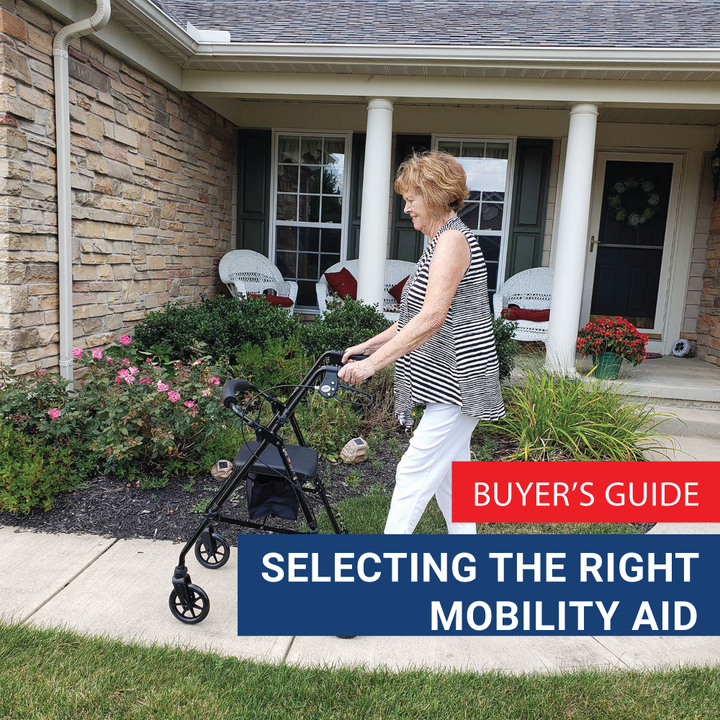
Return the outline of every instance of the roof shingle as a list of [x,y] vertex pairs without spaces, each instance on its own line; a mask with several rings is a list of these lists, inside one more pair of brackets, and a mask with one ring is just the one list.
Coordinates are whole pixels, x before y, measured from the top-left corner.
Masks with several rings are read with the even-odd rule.
[[245,43],[392,44],[482,46],[637,48],[720,48],[720,0],[646,0],[636,3],[629,0],[235,0],[151,0],[183,27],[187,21],[200,29],[230,31],[232,41]]

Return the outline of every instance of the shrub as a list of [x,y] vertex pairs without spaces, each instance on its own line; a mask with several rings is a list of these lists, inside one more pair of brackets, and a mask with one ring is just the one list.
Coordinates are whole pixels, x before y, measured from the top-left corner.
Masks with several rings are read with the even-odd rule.
[[327,350],[343,350],[354,345],[359,344],[387,329],[392,324],[373,306],[347,298],[342,301],[335,300],[328,303],[328,310],[314,321],[303,326],[302,340],[305,351],[314,359]]
[[84,474],[76,463],[76,455],[70,445],[54,446],[37,437],[33,437],[6,422],[0,422],[0,510],[24,515],[37,506],[47,511],[52,505],[58,493],[82,482]]
[[198,357],[198,351],[218,360],[222,357],[232,358],[248,342],[265,349],[272,339],[288,340],[298,332],[300,322],[298,317],[279,307],[272,306],[260,298],[245,297],[237,298],[220,296],[211,299],[204,296],[198,305],[166,304],[161,311],[148,313],[142,321],[135,326],[134,339],[139,350],[153,354],[162,359],[189,362]]
[[507,418],[493,422],[479,422],[478,429],[491,429],[496,434],[512,438],[518,445],[518,450],[507,459],[516,460],[596,460],[639,461],[644,459],[642,450],[665,450],[656,440],[661,437],[655,430],[666,415],[656,413],[649,405],[633,405],[616,388],[610,389],[601,381],[591,380],[581,382],[558,375],[542,372],[527,374],[523,385],[505,388],[504,394]]
[[189,364],[178,362],[164,366],[141,357],[136,351],[129,348],[130,338],[125,336],[124,358],[120,359],[96,349],[93,353],[73,351],[88,371],[77,384],[78,392],[73,402],[87,418],[87,433],[92,439],[89,447],[102,458],[101,465],[103,470],[127,479],[142,478],[146,485],[154,481],[143,476],[149,473],[160,473],[161,483],[170,475],[193,468],[204,444],[211,441],[216,430],[226,418],[218,400],[218,390],[221,380],[215,367],[209,364],[209,358],[200,358]]
[[265,348],[249,343],[242,346],[236,356],[236,363],[233,369],[233,375],[247,380],[260,389],[267,389],[282,383],[297,383],[313,363],[305,356],[299,343],[295,337],[287,341],[280,339],[270,340]]
[[493,318],[492,322],[499,364],[499,373],[501,382],[509,378],[514,367],[515,363],[515,359],[520,349],[519,343],[513,339],[513,335],[517,327],[517,323],[509,321],[501,317],[499,318]]

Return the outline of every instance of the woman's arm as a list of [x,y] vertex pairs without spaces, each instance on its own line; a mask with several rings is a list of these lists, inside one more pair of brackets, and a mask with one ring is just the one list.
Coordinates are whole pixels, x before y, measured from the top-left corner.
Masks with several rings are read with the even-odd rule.
[[397,333],[397,321],[386,330],[361,344],[352,347],[347,349],[343,357],[343,362],[346,363],[351,355],[367,355],[372,354],[394,337]]
[[[389,339],[366,360],[346,365],[339,373],[339,377],[343,380],[357,383],[361,382],[378,370],[389,365],[400,357],[422,345],[437,332],[444,322],[458,286],[470,263],[470,252],[467,240],[461,232],[454,230],[448,230],[439,237],[429,271],[428,282],[423,308],[402,330]],[[385,331],[378,339],[390,331]]]

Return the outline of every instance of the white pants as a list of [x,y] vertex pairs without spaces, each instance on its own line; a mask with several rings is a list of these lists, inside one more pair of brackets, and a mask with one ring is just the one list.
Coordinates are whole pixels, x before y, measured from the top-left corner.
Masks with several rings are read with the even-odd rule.
[[475,523],[452,523],[451,518],[451,477],[452,461],[470,461],[470,439],[478,420],[462,414],[458,406],[441,403],[432,403],[427,405],[422,418],[410,441],[410,445],[398,464],[396,475],[396,483],[384,534],[412,534],[428,503],[434,494],[445,518],[449,534],[476,534]]

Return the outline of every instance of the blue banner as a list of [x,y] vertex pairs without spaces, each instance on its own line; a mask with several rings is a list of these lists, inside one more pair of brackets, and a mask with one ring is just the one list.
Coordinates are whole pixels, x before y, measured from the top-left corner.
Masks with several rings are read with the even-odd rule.
[[720,535],[387,535],[239,535],[238,540],[238,635],[353,635],[376,636],[457,635],[720,635]]

